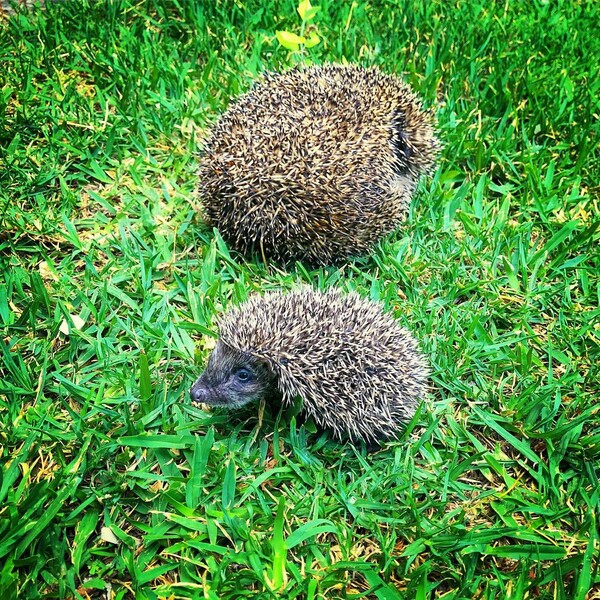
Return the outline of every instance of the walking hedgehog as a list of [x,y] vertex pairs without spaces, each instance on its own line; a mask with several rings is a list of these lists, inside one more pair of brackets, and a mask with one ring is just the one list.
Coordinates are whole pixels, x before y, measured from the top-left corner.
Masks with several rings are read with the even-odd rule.
[[339,438],[376,442],[395,437],[404,423],[410,420],[425,393],[428,369],[413,337],[376,303],[365,299],[353,292],[345,294],[335,288],[323,293],[304,286],[290,293],[274,292],[252,296],[244,303],[225,312],[218,320],[220,338],[210,357],[205,371],[190,389],[192,403],[235,408],[264,397],[279,396],[285,405],[300,397],[305,411],[320,425],[331,430]]

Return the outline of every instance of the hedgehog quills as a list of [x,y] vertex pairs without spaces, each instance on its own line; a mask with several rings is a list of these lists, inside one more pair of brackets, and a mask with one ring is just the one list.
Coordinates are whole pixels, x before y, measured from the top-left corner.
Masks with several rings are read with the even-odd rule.
[[210,358],[205,371],[191,389],[192,402],[235,407],[271,394],[274,389],[285,404],[301,397],[304,410],[320,425],[330,430],[339,438],[346,437],[376,442],[395,437],[405,423],[411,419],[426,390],[427,365],[413,337],[376,303],[362,298],[356,293],[345,294],[336,289],[320,292],[306,286],[289,293],[274,292],[253,296],[244,303],[225,312],[218,321],[220,339]]
[[384,235],[394,230],[404,218],[420,175],[433,167],[439,144],[434,134],[432,113],[425,110],[409,86],[396,76],[385,74],[375,67],[331,65],[297,67],[281,74],[267,74],[262,81],[231,104],[212,129],[201,159],[199,191],[207,221],[219,229],[225,240],[241,253],[251,252],[280,261],[300,260],[313,264],[329,264],[365,252]]

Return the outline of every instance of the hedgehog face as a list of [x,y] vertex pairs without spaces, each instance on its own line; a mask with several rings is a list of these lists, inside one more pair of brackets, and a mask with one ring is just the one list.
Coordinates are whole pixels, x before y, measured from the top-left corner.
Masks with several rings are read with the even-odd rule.
[[234,349],[219,341],[211,354],[206,368],[204,372],[191,388],[190,395],[192,404],[199,404],[203,403],[216,406],[235,408],[263,398],[270,394],[274,387],[274,376],[266,362],[247,354]]

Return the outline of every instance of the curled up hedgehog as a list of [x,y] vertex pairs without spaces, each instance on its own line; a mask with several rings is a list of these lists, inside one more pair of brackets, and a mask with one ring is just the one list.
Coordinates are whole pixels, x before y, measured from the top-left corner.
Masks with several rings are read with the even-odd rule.
[[234,408],[264,398],[278,397],[286,405],[298,397],[302,398],[302,410],[314,418],[316,423],[332,431],[336,437],[375,443],[396,437],[403,424],[411,419],[426,390],[427,366],[414,338],[377,304],[354,293],[344,294],[335,288],[324,293],[305,286],[289,293],[275,292],[252,296],[244,303],[225,312],[218,321],[220,338],[210,357],[205,371],[190,390],[192,403]]
[[365,252],[384,235],[394,230],[404,218],[420,175],[432,169],[440,145],[434,133],[433,114],[425,110],[410,86],[396,76],[355,65],[328,64],[321,66],[297,67],[283,73],[269,73],[248,92],[234,101],[213,127],[204,148],[199,171],[199,192],[206,220],[219,229],[224,239],[241,253],[254,252],[279,261],[301,260],[313,264],[329,264]]

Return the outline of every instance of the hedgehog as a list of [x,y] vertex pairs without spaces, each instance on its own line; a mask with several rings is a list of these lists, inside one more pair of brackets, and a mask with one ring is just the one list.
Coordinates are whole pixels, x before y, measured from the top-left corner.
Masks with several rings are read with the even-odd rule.
[[218,319],[219,339],[210,356],[205,370],[190,389],[191,403],[234,408],[260,399],[279,400],[285,407],[300,397],[303,412],[312,417],[319,426],[329,430],[339,439],[363,440],[369,444],[377,444],[396,437],[404,424],[412,418],[427,389],[428,366],[413,336],[377,303],[364,299],[356,292],[344,293],[335,287],[325,292],[302,286],[291,292],[274,291],[250,296],[245,302],[226,311]]
[[317,265],[338,263],[350,257],[365,254],[382,237],[396,229],[406,216],[411,197],[421,174],[432,170],[440,145],[435,135],[432,112],[424,109],[420,100],[406,83],[397,76],[384,73],[377,68],[354,65],[327,64],[322,66],[299,66],[282,73],[269,73],[248,92],[234,101],[213,127],[204,145],[199,168],[199,194],[204,215],[209,225],[218,228],[225,241],[238,251],[285,263],[298,260]]

